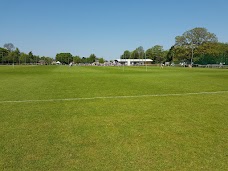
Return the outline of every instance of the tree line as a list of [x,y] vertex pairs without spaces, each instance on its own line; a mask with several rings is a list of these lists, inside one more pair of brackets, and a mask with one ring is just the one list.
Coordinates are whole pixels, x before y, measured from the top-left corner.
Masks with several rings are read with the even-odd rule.
[[63,64],[68,64],[72,62],[76,64],[81,63],[86,64],[90,64],[95,62],[104,63],[105,61],[105,59],[103,58],[99,58],[94,54],[92,54],[88,57],[73,56],[71,53],[59,53],[55,55],[57,56],[56,57],[55,59]]
[[224,64],[228,64],[228,43],[223,43],[219,42],[217,36],[213,33],[208,32],[206,28],[195,27],[197,28],[189,30],[185,32],[180,36],[175,36],[175,44],[168,50],[164,50],[162,45],[156,45],[146,50],[141,46],[132,51],[125,50],[121,56],[121,59],[134,59],[143,58],[152,59],[154,64],[155,63],[171,62],[175,63],[184,62],[191,64],[217,64],[221,63]]
[[43,56],[41,57],[33,54],[31,50],[28,54],[23,52],[20,52],[19,48],[15,48],[15,46],[11,43],[7,43],[2,47],[4,48],[0,47],[0,64],[22,64],[20,65],[27,64],[51,64],[53,60],[53,58]]
[[[184,62],[191,64],[204,64],[202,65],[211,64],[218,64],[220,63],[228,65],[228,43],[219,42],[217,36],[213,33],[208,32],[206,28],[196,27],[196,28],[189,30],[185,32],[181,35],[175,37],[175,44],[171,46],[170,50],[164,50],[163,45],[156,45],[146,50],[141,46],[132,51],[126,50],[123,53],[120,57],[122,59],[142,59],[146,58],[148,59],[152,59],[154,64],[158,63],[171,62],[175,63]],[[49,57],[41,56],[34,55],[31,50],[28,54],[23,52],[22,52],[11,43],[7,43],[2,47],[4,48],[0,47],[0,64],[51,64],[55,60],[61,62],[62,64],[77,63],[91,63],[95,62],[104,63],[106,59],[96,57],[96,55],[92,54],[88,57],[73,56],[71,53],[57,53],[55,59]]]
[[28,54],[27,54],[23,52],[20,52],[19,48],[15,48],[15,46],[11,43],[7,43],[2,47],[4,48],[0,47],[0,64],[37,64],[48,65],[53,64],[53,61],[58,61],[62,63],[60,64],[70,64],[71,62],[76,63],[91,63],[95,62],[104,63],[106,59],[102,58],[98,58],[95,54],[92,54],[88,57],[73,56],[71,53],[57,53],[55,59],[48,57],[43,56],[41,57],[33,54],[31,50]]
[[166,60],[167,54],[168,54],[168,50],[164,50],[162,45],[156,45],[150,48],[145,51],[142,46],[140,46],[134,50],[133,51],[125,50],[123,54],[122,54],[120,58],[123,59],[144,59],[144,58],[148,59],[152,59],[153,61],[153,63],[160,63],[165,60]]

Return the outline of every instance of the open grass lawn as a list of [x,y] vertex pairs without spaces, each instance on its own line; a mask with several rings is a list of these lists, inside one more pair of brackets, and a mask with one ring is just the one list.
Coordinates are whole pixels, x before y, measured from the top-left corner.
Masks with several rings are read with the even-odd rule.
[[156,67],[148,67],[148,71],[143,67],[125,67],[124,73],[122,67],[83,67],[51,66],[0,66],[0,170],[60,170],[186,170],[228,170],[228,70],[222,69],[173,68],[169,67],[161,69]]

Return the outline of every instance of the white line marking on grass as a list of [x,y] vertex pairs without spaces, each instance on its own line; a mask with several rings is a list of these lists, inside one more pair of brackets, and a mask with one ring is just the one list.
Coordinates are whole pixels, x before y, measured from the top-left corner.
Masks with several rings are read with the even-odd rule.
[[87,100],[104,99],[114,99],[129,98],[133,98],[150,97],[158,97],[175,96],[180,96],[195,95],[212,94],[217,94],[228,93],[228,91],[218,91],[214,92],[202,92],[190,93],[186,93],[168,94],[157,94],[145,95],[141,95],[123,96],[112,96],[102,97],[98,97],[78,98],[74,98],[56,99],[52,99],[34,100],[23,100],[5,101],[0,101],[0,103],[20,103],[37,102],[48,102],[65,101],[74,101]]

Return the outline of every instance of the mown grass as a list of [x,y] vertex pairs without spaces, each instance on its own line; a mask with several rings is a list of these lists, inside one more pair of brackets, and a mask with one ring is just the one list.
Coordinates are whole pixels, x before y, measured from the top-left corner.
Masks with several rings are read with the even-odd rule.
[[79,67],[53,66],[16,66],[15,68],[3,66],[0,69],[0,115],[1,119],[0,130],[0,170],[226,170],[228,159],[228,125],[228,93],[188,95],[184,96],[169,96],[108,99],[97,99],[68,101],[36,102],[23,102],[19,103],[11,102],[4,103],[3,101],[32,100],[58,99],[92,97],[123,96],[135,96],[142,95],[203,92],[228,91],[228,70],[216,69],[163,68],[149,67],[147,72],[144,67],[126,67],[124,73],[122,67]]

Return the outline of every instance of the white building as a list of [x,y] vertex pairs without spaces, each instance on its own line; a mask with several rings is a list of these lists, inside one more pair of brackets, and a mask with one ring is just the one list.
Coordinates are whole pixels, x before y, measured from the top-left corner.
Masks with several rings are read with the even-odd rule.
[[59,61],[57,61],[56,64],[59,65],[62,63]]
[[119,62],[118,63],[130,66],[131,65],[145,65],[145,62],[147,64],[151,64],[153,60],[149,59],[116,59],[115,62]]

